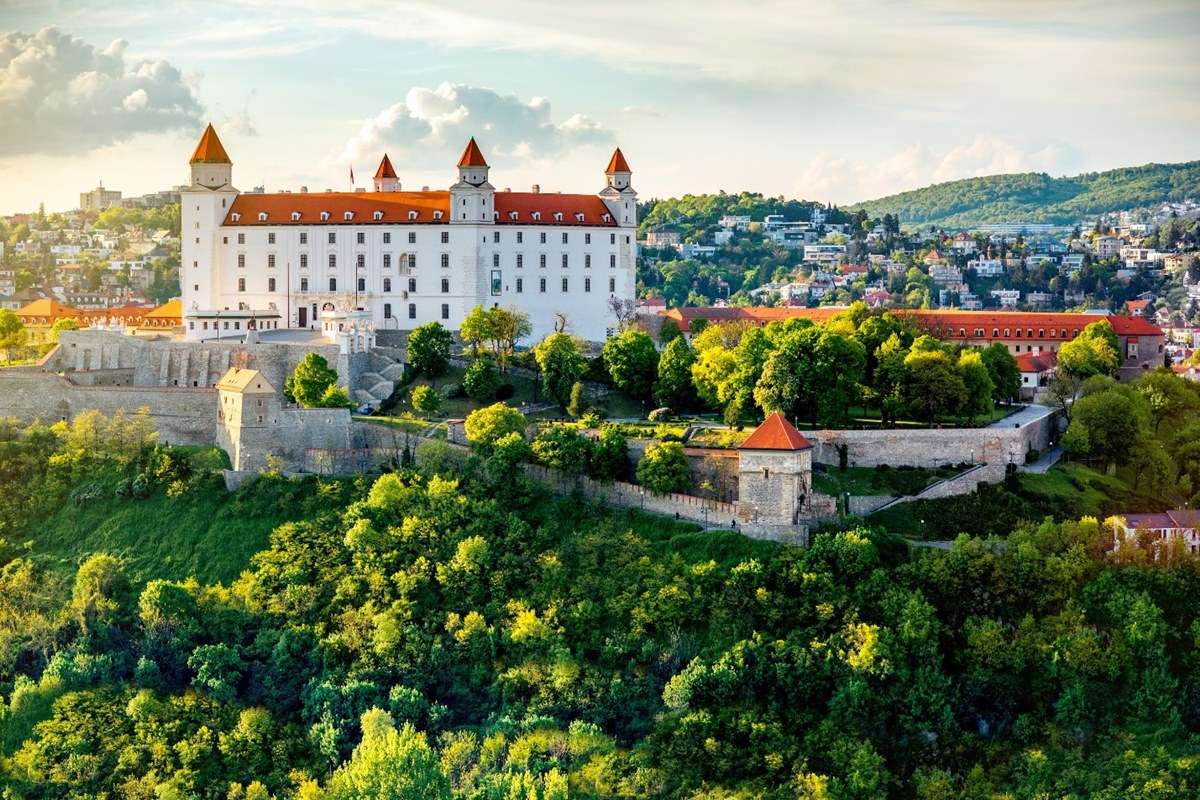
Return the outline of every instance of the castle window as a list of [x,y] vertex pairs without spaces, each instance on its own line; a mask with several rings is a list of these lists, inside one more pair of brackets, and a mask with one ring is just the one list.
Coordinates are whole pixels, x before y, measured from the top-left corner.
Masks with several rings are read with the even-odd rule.
[[546,267],[546,254],[539,254],[539,267],[543,269]]
[[276,236],[274,232],[269,232],[267,236],[268,244],[276,244]]
[[444,321],[449,319],[449,304],[441,304],[441,317]]
[[390,303],[385,303],[383,307],[383,315],[385,319],[390,319],[392,316]]
[[302,231],[299,235],[299,244],[304,245],[308,244],[308,236],[307,232]]
[[[555,212],[553,216],[556,222],[561,222],[563,219],[563,214],[560,212]],[[565,233],[564,236],[564,243],[565,241]]]
[[568,278],[564,277],[561,280],[561,291],[565,293],[568,291]]
[[616,255],[614,254],[610,254],[610,268],[615,268],[616,266]]
[[606,213],[602,215],[602,218],[605,223],[611,222],[611,215],[607,213]]
[[417,283],[416,278],[410,277],[408,280],[408,291],[414,293],[417,291]]
[[591,293],[591,281],[590,277],[584,278],[584,289],[585,293]]
[[532,213],[532,219],[535,221],[540,221],[541,219],[541,213],[537,211],[533,212]]
[[518,212],[514,211],[510,211],[509,214],[509,219],[515,222],[518,218]]
[[449,253],[442,253],[440,258],[441,268],[449,268]]
[[523,278],[517,277],[515,284],[517,293],[523,293]]
[[299,263],[301,269],[307,269],[308,265],[308,253],[302,253],[299,255],[300,265]]
[[449,235],[448,231],[442,231],[440,238],[441,243],[445,244],[449,244]]
[[327,236],[327,240],[328,244],[336,244],[337,239],[336,238],[336,231],[329,231]]
[[360,231],[356,233],[356,243],[360,245],[365,244],[365,232]]
[[345,221],[351,221],[354,216],[353,212],[345,211],[343,217]]
[[561,264],[562,268],[568,268],[569,264],[568,257],[568,253],[561,253]]
[[433,213],[433,220],[441,220],[443,217],[443,212],[440,210],[435,210]]
[[[610,245],[615,245],[616,243],[616,235],[614,234],[610,234]],[[608,216],[607,214],[606,217]]]
[[591,268],[591,253],[585,255],[585,265],[584,263],[585,268]]
[[336,254],[328,254],[328,265],[330,269],[336,269]]
[[373,214],[373,219],[376,221],[380,221],[383,217],[383,211],[376,210]]
[[231,214],[231,221],[236,222],[240,221],[240,214],[236,212],[235,212]]
[[295,212],[295,211],[291,213],[291,220],[294,222],[300,220],[301,216],[300,212]]
[[1038,334],[1038,338],[1045,338],[1045,330],[1043,329],[1039,329]]
[[244,232],[240,232],[237,236],[237,243],[240,245],[245,244],[245,236]]
[[237,256],[237,265],[240,269],[245,267],[245,254],[240,252]]
[[246,284],[245,278],[238,278],[238,292],[244,292]]
[[585,233],[585,244],[591,244],[591,233]]
[[523,254],[519,253],[516,256],[516,268],[523,268]]
[[769,468],[765,467],[763,469],[763,476],[764,480],[769,480]]
[[337,282],[335,278],[330,277],[328,281],[329,291],[334,292],[337,288]]
[[416,235],[414,231],[410,231],[408,234],[408,244],[416,244]]
[[391,244],[391,232],[383,232],[383,244]]
[[300,290],[303,294],[308,292],[308,278],[300,278]]
[[523,243],[523,232],[519,230],[516,234],[516,242],[519,244]]
[[365,278],[361,277],[357,279],[357,290],[360,292],[365,292],[366,286]]
[[609,278],[609,289],[610,293],[615,293],[615,278]]
[[449,293],[450,289],[450,283],[448,278],[441,278],[441,293]]
[[493,267],[500,267],[500,253],[493,253]]
[[383,291],[386,293],[390,293],[392,290],[391,278],[383,278]]
[[365,254],[359,253],[356,257],[356,269],[365,269]]
[[268,292],[272,293],[276,291],[276,278],[268,278]]
[[416,319],[416,307],[415,303],[408,303],[408,319]]
[[268,218],[268,214],[265,212],[260,212],[258,215],[258,220],[261,222],[265,222]]
[[539,290],[542,294],[546,292],[546,278],[543,277],[539,279]]
[[584,220],[584,214],[578,211],[575,215],[576,221],[582,223]]
[[275,268],[276,264],[276,257],[274,253],[272,253],[267,255],[267,264],[268,268]]

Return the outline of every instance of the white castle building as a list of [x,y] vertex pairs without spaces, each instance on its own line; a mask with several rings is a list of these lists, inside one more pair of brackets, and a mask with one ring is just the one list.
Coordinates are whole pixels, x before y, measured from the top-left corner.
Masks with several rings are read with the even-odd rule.
[[497,191],[489,181],[489,164],[472,138],[457,164],[457,181],[446,190],[404,191],[386,153],[374,178],[374,191],[241,193],[232,184],[232,163],[210,124],[192,156],[190,185],[181,191],[182,221],[181,285],[186,336],[193,340],[241,336],[249,330],[328,328],[331,320],[350,319],[378,330],[406,330],[434,320],[454,330],[476,305],[512,307],[529,314],[535,342],[565,320],[569,332],[592,341],[604,341],[618,326],[611,299],[632,301],[635,295],[636,199],[628,164],[618,148],[605,169],[606,185],[596,195]]

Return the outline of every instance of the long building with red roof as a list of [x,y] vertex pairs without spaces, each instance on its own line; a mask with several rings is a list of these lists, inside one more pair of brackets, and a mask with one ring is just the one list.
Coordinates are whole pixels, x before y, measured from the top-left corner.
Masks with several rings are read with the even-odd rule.
[[[1112,326],[1119,340],[1122,361],[1119,376],[1125,381],[1164,364],[1165,335],[1161,328],[1140,316],[1046,312],[885,309],[892,313],[912,318],[920,328],[939,339],[981,348],[996,342],[1004,343],[1014,355],[1056,352],[1061,344],[1074,338],[1089,324],[1105,320]],[[693,321],[700,319],[714,323],[739,322],[758,325],[788,319],[801,318],[820,323],[847,311],[847,307],[824,306],[813,308],[767,307],[682,307],[663,312],[663,316],[676,322],[683,331],[691,330]]]
[[609,161],[601,190],[590,193],[497,190],[490,182],[490,168],[483,147],[472,137],[456,164],[457,180],[447,188],[407,190],[389,154],[383,154],[370,191],[241,193],[232,184],[232,162],[212,126],[207,127],[191,159],[192,181],[182,194],[183,235],[181,276],[183,325],[188,339],[230,338],[271,317],[280,327],[319,329],[323,318],[365,311],[374,328],[406,330],[434,320],[454,329],[476,305],[514,307],[530,315],[534,339],[551,331],[564,319],[569,332],[599,342],[618,329],[615,300],[633,301],[635,289],[637,202],[628,161],[618,149]]

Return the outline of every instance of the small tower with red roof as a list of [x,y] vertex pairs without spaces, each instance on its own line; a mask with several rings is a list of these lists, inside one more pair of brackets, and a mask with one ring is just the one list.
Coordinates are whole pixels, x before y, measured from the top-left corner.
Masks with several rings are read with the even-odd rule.
[[812,444],[779,412],[774,412],[739,446],[739,483],[738,514],[743,520],[769,524],[793,525],[807,507],[812,490]]
[[450,219],[451,223],[490,223],[494,221],[494,188],[488,181],[489,166],[474,138],[472,136],[457,163],[458,181],[450,187],[451,202]]
[[204,132],[190,160],[191,186],[214,190],[231,187],[232,163],[213,127],[210,123]]
[[606,185],[598,194],[606,204],[617,223],[623,227],[634,227],[637,223],[636,210],[637,194],[631,185],[631,169],[621,150],[617,148],[612,155],[605,171]]
[[376,192],[385,192],[400,191],[400,183],[397,175],[387,154],[385,153],[377,170],[374,176],[374,187]]

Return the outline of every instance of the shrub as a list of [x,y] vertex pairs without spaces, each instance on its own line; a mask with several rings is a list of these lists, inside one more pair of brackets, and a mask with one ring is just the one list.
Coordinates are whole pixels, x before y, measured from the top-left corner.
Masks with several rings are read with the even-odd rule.
[[495,400],[500,381],[499,371],[489,359],[477,358],[468,366],[463,379],[463,387],[466,393],[470,398],[480,402]]
[[572,385],[567,411],[570,416],[577,419],[582,415],[586,402],[586,397],[584,393],[583,384],[577,381]]
[[441,405],[442,396],[436,389],[431,386],[422,384],[416,387],[412,390],[411,397],[411,404],[413,409],[422,413],[433,414],[437,413]]
[[548,467],[554,468],[570,475],[582,474],[586,470],[592,446],[590,440],[575,429],[564,425],[557,425],[545,429],[538,434],[532,445],[532,449],[539,462]]
[[628,448],[626,438],[617,427],[608,426],[604,428],[593,444],[588,469],[589,476],[601,480],[624,480],[628,470]]
[[465,420],[465,430],[468,440],[485,452],[490,452],[492,445],[510,433],[517,433],[523,435],[528,422],[521,412],[502,403],[495,404],[471,412]]
[[638,464],[636,471],[636,477],[639,484],[657,494],[665,494],[675,492],[686,492],[691,486],[691,481],[687,458],[682,445],[674,441],[651,444]]

